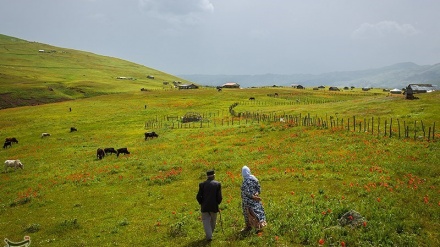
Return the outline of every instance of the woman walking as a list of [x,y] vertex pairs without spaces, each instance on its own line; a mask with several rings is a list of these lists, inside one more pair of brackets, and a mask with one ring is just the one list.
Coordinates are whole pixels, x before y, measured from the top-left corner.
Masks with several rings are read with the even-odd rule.
[[252,175],[250,170],[247,166],[243,166],[242,171],[243,182],[241,188],[242,206],[243,214],[246,226],[242,231],[248,231],[252,229],[260,230],[267,225],[266,218],[263,206],[261,202],[260,193],[261,195],[261,188],[258,179],[253,175]]

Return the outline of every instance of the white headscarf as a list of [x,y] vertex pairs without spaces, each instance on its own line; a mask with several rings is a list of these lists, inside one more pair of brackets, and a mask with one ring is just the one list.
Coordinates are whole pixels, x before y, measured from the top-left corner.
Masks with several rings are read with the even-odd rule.
[[247,166],[243,166],[242,171],[242,175],[244,180],[249,179],[251,179],[257,181],[259,180],[253,175],[252,175],[250,170]]

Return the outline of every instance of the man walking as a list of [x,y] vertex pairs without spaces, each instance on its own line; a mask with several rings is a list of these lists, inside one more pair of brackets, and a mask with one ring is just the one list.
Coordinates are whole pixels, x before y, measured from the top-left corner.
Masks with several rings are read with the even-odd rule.
[[206,240],[211,241],[216,224],[217,214],[219,211],[219,205],[222,200],[221,183],[215,180],[215,174],[214,170],[208,170],[207,173],[207,180],[203,182],[199,183],[199,189],[196,198],[198,202],[201,206],[202,220],[205,233],[206,237]]

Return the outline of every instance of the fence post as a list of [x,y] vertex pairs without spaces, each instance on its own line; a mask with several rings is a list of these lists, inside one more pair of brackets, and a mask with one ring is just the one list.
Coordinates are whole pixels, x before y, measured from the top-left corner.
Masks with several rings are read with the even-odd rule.
[[377,125],[378,137],[380,134],[380,116],[378,119],[378,127]]
[[417,134],[416,123],[417,121],[414,121],[414,140],[416,140],[416,132]]
[[356,132],[356,119],[354,115],[353,118],[353,132]]
[[408,138],[408,134],[407,130],[406,121],[404,121],[404,137],[407,138]]
[[391,139],[392,135],[392,117],[390,120],[390,126],[389,130],[390,134],[389,136]]

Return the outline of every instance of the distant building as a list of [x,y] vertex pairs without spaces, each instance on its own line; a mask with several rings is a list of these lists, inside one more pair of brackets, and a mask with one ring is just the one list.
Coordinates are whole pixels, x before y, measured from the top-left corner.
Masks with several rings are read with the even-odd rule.
[[131,77],[120,76],[118,77],[117,78],[117,79],[122,80],[135,80],[135,78]]
[[300,89],[305,89],[304,86],[297,84],[293,84],[291,85],[293,88]]
[[225,88],[240,88],[240,85],[237,83],[231,82],[230,82],[223,84],[222,87]]
[[409,84],[407,88],[408,90],[408,87],[411,88],[412,92],[415,93],[424,93],[431,92],[437,90],[437,86],[436,85],[428,84]]
[[179,90],[184,89],[198,89],[198,86],[194,84],[180,84],[182,85],[178,85],[178,88]]
[[392,94],[400,94],[403,92],[401,91],[403,90],[399,89],[396,88],[388,91]]

